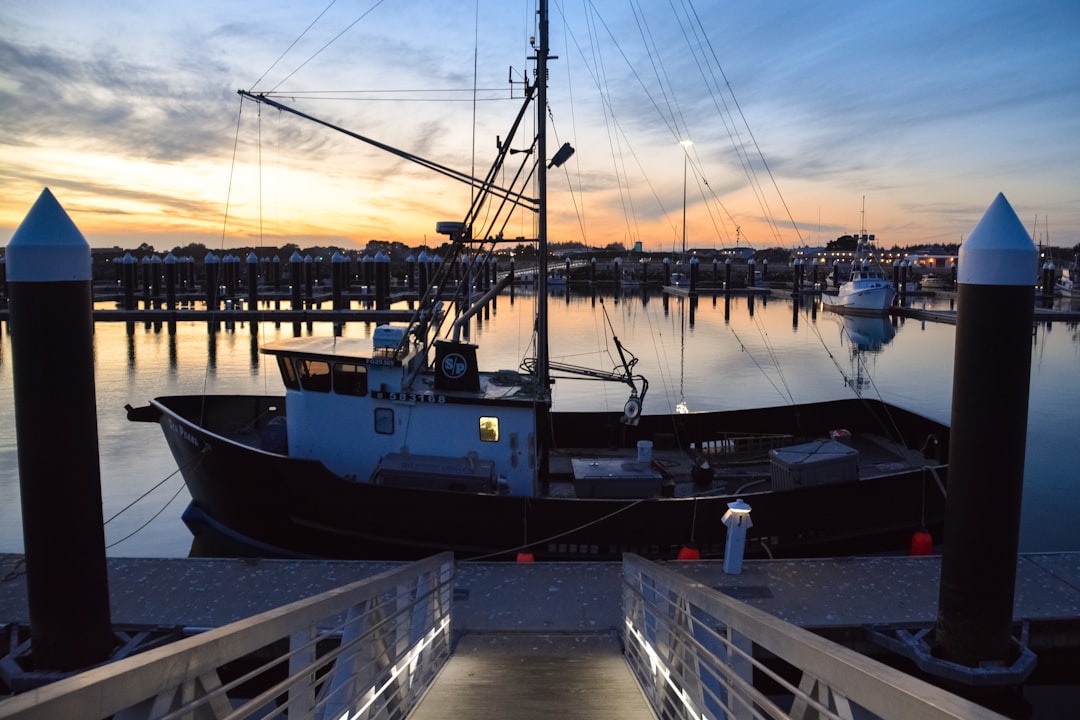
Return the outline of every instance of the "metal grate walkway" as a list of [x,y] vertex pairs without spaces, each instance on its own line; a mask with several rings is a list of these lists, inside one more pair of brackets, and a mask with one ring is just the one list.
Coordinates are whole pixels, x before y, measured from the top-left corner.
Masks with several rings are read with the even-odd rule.
[[459,639],[453,653],[420,703],[409,716],[409,720],[427,720],[448,718],[538,720],[580,718],[626,720],[654,718],[624,656],[616,634],[467,633]]

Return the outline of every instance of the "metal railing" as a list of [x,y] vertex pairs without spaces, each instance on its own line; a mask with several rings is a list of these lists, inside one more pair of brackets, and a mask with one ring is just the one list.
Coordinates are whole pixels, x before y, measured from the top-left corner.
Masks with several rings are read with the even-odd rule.
[[994,712],[809,632],[640,557],[628,554],[623,561],[623,594],[624,624],[621,630],[627,659],[655,713],[661,718],[840,718],[867,717],[917,719],[1002,718]]
[[170,720],[184,718],[324,718],[328,720],[403,717],[415,704],[450,653],[451,608],[454,567],[452,553],[443,553],[174,643],[105,665],[0,702],[0,719],[107,718]]

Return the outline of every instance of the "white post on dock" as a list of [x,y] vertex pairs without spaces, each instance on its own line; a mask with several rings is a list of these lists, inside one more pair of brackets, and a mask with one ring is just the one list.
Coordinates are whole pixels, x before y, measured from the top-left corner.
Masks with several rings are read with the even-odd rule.
[[936,654],[947,661],[974,668],[990,664],[1010,665],[1011,637],[1026,440],[1031,357],[1031,340],[1038,255],[1035,245],[1003,195],[998,195],[960,249],[951,426],[944,539],[937,622],[935,629]]
[[725,574],[740,574],[744,557],[747,531],[753,525],[750,515],[752,507],[740,498],[733,502],[728,504],[728,509],[722,518],[722,522],[727,528],[727,536],[724,556],[723,567]]
[[92,299],[92,270],[89,244],[46,187],[7,245],[15,413],[33,670],[66,671],[87,667],[109,659],[113,646],[104,539],[95,393]]

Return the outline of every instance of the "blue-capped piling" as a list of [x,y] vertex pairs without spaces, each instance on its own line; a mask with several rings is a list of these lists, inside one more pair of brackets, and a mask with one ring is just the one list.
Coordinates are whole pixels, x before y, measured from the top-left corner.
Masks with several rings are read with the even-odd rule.
[[28,595],[34,670],[70,671],[107,660],[113,646],[105,554],[97,428],[94,365],[92,275],[90,246],[50,191],[45,188],[7,246],[15,414]]

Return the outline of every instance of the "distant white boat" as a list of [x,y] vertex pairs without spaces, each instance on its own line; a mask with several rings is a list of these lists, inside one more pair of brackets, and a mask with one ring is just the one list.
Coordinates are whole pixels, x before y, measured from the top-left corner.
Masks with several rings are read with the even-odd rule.
[[952,281],[946,278],[932,274],[925,275],[919,283],[920,288],[926,290],[946,289],[951,288],[953,285]]
[[842,283],[835,294],[823,292],[821,297],[823,306],[834,311],[873,315],[885,315],[895,300],[895,290],[891,282],[880,267],[871,266],[869,261],[870,237],[864,232],[860,237],[850,278]]
[[681,272],[672,272],[670,278],[668,285],[671,287],[690,287],[690,280],[688,274]]
[[632,289],[638,289],[641,285],[641,281],[629,271],[623,271],[623,272],[619,280],[620,287],[625,290]]
[[1056,294],[1068,297],[1080,297],[1080,273],[1076,264],[1070,266],[1063,267],[1061,275],[1057,280],[1054,287]]

